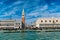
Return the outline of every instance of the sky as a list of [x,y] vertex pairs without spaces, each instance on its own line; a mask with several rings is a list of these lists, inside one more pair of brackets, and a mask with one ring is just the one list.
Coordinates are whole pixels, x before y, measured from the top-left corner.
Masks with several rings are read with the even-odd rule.
[[0,20],[10,19],[21,20],[22,15],[22,11],[24,8],[25,14],[25,19],[27,23],[35,22],[38,18],[46,18],[55,17],[60,18],[60,0],[0,0]]

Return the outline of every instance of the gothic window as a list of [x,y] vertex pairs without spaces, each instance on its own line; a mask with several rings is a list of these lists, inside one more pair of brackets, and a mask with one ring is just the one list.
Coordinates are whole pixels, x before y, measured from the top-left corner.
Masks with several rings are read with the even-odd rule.
[[44,21],[47,22],[47,20]]
[[55,21],[58,22],[58,20]]
[[51,20],[48,21],[51,22]]
[[40,21],[43,22],[43,20]]

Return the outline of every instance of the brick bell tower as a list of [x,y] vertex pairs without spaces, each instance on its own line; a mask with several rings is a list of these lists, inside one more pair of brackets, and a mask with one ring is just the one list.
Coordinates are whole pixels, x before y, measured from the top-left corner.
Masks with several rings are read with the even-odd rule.
[[25,20],[24,9],[22,11],[22,29],[25,29]]

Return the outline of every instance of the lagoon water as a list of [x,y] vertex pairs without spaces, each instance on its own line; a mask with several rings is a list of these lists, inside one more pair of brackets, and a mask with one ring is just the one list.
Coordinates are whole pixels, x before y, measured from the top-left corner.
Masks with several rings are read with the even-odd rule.
[[2,33],[1,31],[0,36],[0,40],[60,40],[60,32],[26,32],[14,33]]

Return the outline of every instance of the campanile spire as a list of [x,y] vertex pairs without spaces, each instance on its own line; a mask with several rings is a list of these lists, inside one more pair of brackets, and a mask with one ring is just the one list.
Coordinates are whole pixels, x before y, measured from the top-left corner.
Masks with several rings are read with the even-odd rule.
[[22,16],[24,16],[24,8],[22,11]]

